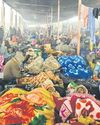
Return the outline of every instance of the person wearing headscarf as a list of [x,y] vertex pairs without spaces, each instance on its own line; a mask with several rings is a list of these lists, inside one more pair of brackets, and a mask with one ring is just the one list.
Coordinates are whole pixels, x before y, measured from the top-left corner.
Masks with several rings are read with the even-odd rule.
[[80,85],[76,87],[75,92],[78,93],[84,94],[88,94],[88,91],[86,87],[82,85]]

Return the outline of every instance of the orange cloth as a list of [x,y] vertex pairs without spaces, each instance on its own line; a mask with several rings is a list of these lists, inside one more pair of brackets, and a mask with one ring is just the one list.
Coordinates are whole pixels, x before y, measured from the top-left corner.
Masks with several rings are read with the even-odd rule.
[[82,23],[83,21],[82,25],[83,27],[87,27],[88,19],[88,7],[87,7],[83,5],[81,7],[81,13]]

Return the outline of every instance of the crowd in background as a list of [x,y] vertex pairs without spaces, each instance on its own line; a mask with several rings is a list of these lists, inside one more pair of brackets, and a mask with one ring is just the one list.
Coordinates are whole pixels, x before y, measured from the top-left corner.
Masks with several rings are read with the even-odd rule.
[[[0,81],[0,92],[1,94],[0,99],[6,101],[1,101],[0,112],[4,111],[3,105],[10,104],[12,110],[8,110],[8,108],[4,108],[7,110],[3,112],[3,116],[0,115],[0,123],[6,123],[3,125],[12,124],[26,123],[24,117],[26,115],[23,108],[20,107],[26,106],[25,111],[32,114],[28,116],[26,120],[28,125],[30,123],[40,125],[39,120],[42,119],[43,125],[51,125],[62,122],[68,125],[73,125],[70,123],[75,123],[75,125],[99,125],[100,121],[100,89],[99,91],[100,85],[99,81],[100,77],[100,47],[99,49],[100,41],[100,36],[96,32],[96,43],[93,44],[93,49],[91,50],[90,44],[91,42],[89,34],[86,32],[81,33],[80,44],[81,42],[80,55],[81,56],[77,55],[77,48],[78,40],[77,33],[60,35],[59,40],[56,34],[54,34],[48,37],[44,34],[25,30],[22,34],[19,28],[17,31],[15,28],[10,28],[10,34],[5,36],[3,28],[2,26],[0,29],[0,71],[3,75]],[[20,108],[20,112],[23,112],[23,116],[19,113],[16,114],[17,109],[19,111]],[[16,105],[20,105],[19,109],[12,107]],[[90,108],[86,110],[86,105],[90,106]],[[27,109],[27,104],[29,108],[30,106],[30,110]],[[9,97],[9,100],[5,99]],[[36,110],[36,112],[33,116],[33,114]],[[18,120],[15,118],[21,118]],[[3,96],[4,92],[6,94]],[[7,95],[11,94],[11,96]],[[9,117],[11,118],[9,121]],[[6,114],[9,113],[9,115]]]

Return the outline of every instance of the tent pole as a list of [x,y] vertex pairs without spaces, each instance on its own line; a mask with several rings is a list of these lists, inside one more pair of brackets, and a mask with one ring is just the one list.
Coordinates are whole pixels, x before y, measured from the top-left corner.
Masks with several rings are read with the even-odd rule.
[[1,1],[2,4],[1,9],[1,24],[5,30],[5,12],[4,1]]
[[13,11],[11,7],[10,10],[10,27],[13,27]]
[[60,0],[58,0],[58,30],[57,39],[59,40],[60,27]]
[[53,28],[53,8],[51,6],[51,37],[53,32],[53,30],[52,32]]
[[47,30],[47,38],[48,36],[48,16],[47,14],[46,18]]
[[78,0],[78,38],[77,51],[77,55],[80,55],[80,39],[81,33],[80,35],[81,29],[81,22],[80,18],[81,14],[81,8],[82,0]]

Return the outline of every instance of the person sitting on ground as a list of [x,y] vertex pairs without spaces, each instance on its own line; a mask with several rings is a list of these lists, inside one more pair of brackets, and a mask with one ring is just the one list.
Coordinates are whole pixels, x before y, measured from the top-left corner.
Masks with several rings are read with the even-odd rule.
[[17,51],[15,56],[6,63],[4,67],[4,79],[7,80],[11,80],[15,78],[20,78],[22,75],[20,70],[20,66],[24,60],[25,59],[22,53],[22,52]]

